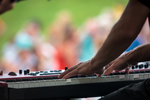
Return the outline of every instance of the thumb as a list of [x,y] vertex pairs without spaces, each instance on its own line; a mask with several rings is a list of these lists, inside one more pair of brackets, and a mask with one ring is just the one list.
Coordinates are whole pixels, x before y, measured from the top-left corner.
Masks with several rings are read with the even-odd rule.
[[109,75],[113,70],[113,68],[111,67],[107,68],[103,73],[103,75]]

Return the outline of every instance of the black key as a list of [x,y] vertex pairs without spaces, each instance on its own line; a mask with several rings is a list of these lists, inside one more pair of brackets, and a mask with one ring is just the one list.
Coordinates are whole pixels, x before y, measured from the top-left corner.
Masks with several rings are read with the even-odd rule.
[[16,79],[12,79],[14,80],[6,80],[6,82],[16,82]]
[[141,71],[139,72],[141,73],[145,73],[145,71],[143,70]]
[[136,72],[133,71],[129,72],[129,74],[136,74],[134,73]]
[[22,81],[32,81],[32,79],[30,78],[26,78],[28,79],[22,79]]
[[125,75],[127,73],[123,72],[119,72],[121,76],[122,75]]
[[145,70],[145,73],[150,73],[150,70]]
[[120,73],[113,73],[113,75],[120,75]]

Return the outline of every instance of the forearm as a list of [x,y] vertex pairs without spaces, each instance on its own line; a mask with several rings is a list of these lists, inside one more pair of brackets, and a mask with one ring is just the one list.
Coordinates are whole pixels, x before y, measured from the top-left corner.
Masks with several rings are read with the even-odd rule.
[[115,24],[106,40],[105,41],[102,46],[99,50],[95,57],[91,60],[92,67],[89,69],[93,71],[99,70],[98,69],[103,67],[110,62],[116,58],[128,48],[129,46],[134,40],[140,32],[143,25],[146,19],[149,14],[149,8],[148,8],[140,3],[136,0],[130,0],[124,12],[119,21]]
[[120,27],[123,27],[119,25],[121,24],[118,25],[117,23],[112,29],[109,35],[105,41],[102,46],[99,50],[95,57],[93,59],[93,61],[92,61],[95,67],[96,68],[92,68],[92,70],[98,70],[99,67],[102,67],[109,63],[116,58],[126,50],[134,40],[136,38],[138,34],[137,33],[131,36],[130,36],[125,33],[130,31],[126,31],[126,29],[123,31],[118,29],[124,29]]

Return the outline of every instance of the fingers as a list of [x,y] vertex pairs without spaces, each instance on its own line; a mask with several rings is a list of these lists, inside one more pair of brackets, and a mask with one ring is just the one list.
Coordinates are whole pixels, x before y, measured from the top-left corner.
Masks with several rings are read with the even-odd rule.
[[75,70],[72,71],[62,77],[62,79],[66,79],[72,76],[77,75],[77,71]]
[[111,66],[108,65],[106,66],[105,66],[104,70],[105,70]]
[[68,77],[66,78],[71,77],[70,75],[74,76],[73,75],[76,73],[72,70],[74,70],[82,63],[80,63],[76,65],[71,67],[71,68],[68,69],[57,77],[60,78],[64,78],[65,75],[65,78]]
[[113,71],[113,67],[112,66],[108,68],[103,72],[103,75],[108,75]]
[[128,74],[129,74],[130,67],[128,67],[125,69],[125,73]]
[[100,74],[96,74],[97,77],[101,77],[101,75]]
[[72,67],[68,69],[64,72],[58,76],[58,78],[62,78],[68,73],[75,69],[77,67]]

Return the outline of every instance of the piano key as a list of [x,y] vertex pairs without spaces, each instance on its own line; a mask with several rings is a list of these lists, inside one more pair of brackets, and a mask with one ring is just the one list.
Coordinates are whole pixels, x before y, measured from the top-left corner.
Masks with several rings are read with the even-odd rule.
[[35,80],[29,81],[13,82],[8,82],[8,87],[13,88],[23,88],[38,87],[53,86],[69,85],[78,84],[96,83],[108,82],[119,81],[123,81],[127,80],[125,81],[132,80],[138,80],[145,79],[149,78],[150,74],[149,73],[147,74],[140,74],[124,75],[117,75],[109,76],[95,77],[79,78],[74,78],[65,80],[65,79],[49,80]]
[[39,87],[40,85],[40,81],[34,81],[34,87]]
[[24,82],[18,82],[18,88],[24,88]]
[[143,80],[144,79],[148,79],[149,77],[149,75],[148,74],[144,74]]
[[30,83],[29,81],[25,81],[24,84],[24,88],[29,88],[30,86],[31,88]]
[[46,82],[45,84],[45,80],[40,80],[39,83],[39,87],[41,87],[45,86]]
[[45,80],[45,86],[50,86],[51,82],[51,80]]
[[19,84],[20,83],[16,82],[13,84],[14,88],[19,88]]
[[55,86],[56,84],[56,80],[50,80],[50,86]]
[[54,85],[60,86],[61,84],[61,80],[57,80],[57,82],[56,80]]
[[30,87],[35,87],[35,82],[34,81],[30,81],[29,85],[30,83]]
[[61,85],[65,85],[65,81],[67,80],[64,79],[60,79],[60,83]]
[[14,88],[14,83],[13,82],[9,82],[7,83],[9,88]]

